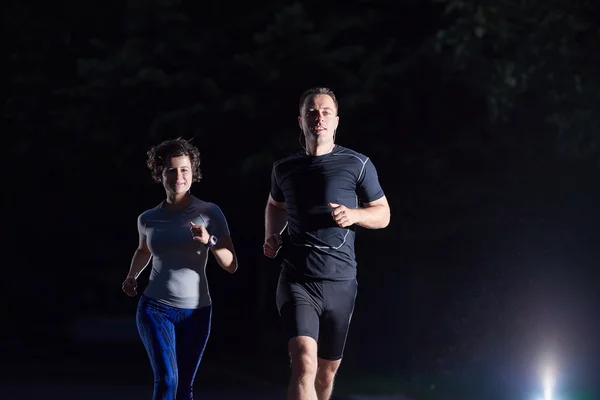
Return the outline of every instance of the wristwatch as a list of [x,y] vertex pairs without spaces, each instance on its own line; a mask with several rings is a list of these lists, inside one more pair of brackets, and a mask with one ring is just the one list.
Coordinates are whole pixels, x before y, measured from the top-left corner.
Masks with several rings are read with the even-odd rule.
[[212,235],[210,235],[209,240],[207,244],[207,247],[210,248],[217,244],[217,240],[218,240],[216,236]]

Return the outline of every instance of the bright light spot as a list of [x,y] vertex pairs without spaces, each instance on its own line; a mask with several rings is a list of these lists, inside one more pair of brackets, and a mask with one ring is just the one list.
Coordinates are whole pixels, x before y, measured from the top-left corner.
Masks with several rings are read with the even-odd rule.
[[553,400],[553,392],[555,384],[555,372],[553,368],[547,365],[542,374],[542,379],[544,394],[544,400]]

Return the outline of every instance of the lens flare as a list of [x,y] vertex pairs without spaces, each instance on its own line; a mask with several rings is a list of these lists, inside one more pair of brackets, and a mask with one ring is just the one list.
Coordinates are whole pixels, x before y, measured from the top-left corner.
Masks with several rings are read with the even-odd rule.
[[544,393],[544,400],[553,400],[553,394],[555,383],[555,369],[550,366],[546,366],[543,371],[542,376],[542,381]]

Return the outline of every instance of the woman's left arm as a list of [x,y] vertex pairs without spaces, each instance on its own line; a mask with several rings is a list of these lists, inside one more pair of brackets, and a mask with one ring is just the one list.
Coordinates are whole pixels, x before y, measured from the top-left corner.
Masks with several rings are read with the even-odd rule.
[[232,240],[230,235],[225,235],[218,237],[217,243],[210,248],[215,257],[219,265],[226,271],[230,273],[235,273],[238,267],[237,259],[235,251]]

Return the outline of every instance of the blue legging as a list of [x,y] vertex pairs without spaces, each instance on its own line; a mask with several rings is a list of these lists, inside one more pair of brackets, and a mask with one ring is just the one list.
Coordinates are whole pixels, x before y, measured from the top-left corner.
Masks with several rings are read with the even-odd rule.
[[212,310],[211,306],[195,309],[182,309],[169,306],[141,295],[138,305],[136,318],[139,334],[148,354],[154,374],[154,389],[153,400],[193,400],[193,383],[210,333]]

